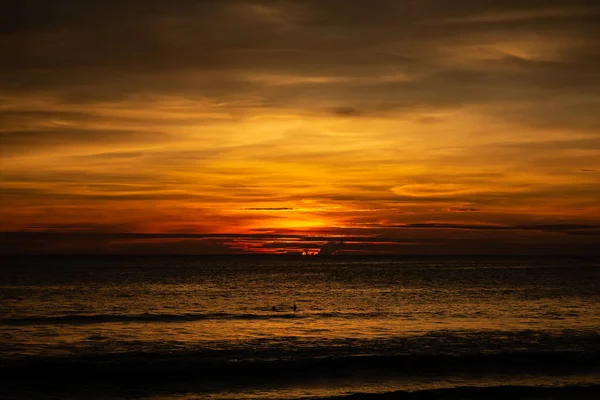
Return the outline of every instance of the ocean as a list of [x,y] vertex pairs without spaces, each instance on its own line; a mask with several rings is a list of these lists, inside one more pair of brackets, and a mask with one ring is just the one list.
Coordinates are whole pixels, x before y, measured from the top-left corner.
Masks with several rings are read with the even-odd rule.
[[600,398],[600,262],[599,258],[555,257],[352,257],[247,256],[90,257],[86,256],[3,257],[0,276],[0,398],[28,399],[43,398],[79,399],[108,398],[179,399],[494,398]]

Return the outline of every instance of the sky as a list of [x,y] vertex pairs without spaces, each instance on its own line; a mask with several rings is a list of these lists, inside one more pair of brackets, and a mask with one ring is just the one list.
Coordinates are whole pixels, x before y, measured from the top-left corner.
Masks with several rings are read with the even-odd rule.
[[0,249],[1,253],[188,254],[317,252],[322,248],[348,254],[599,254],[600,233],[600,5],[597,1],[511,0],[327,0],[277,0],[77,1],[7,0],[0,5]]

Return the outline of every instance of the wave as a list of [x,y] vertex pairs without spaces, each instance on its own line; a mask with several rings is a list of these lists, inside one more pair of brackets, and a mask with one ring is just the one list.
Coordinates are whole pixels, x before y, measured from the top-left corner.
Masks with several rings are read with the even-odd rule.
[[316,398],[313,400],[381,400],[404,399],[409,400],[416,399],[421,400],[468,399],[515,399],[532,398],[564,400],[576,399],[587,400],[597,399],[600,392],[600,385],[588,385],[544,386],[507,385],[509,386],[491,386],[483,387],[465,386],[450,388],[445,388],[428,390],[410,391],[398,391],[382,393],[357,393],[348,395]]
[[44,357],[30,357],[22,359],[0,359],[0,374],[5,382],[28,381],[33,375],[36,379],[56,382],[67,379],[79,382],[92,381],[125,381],[130,384],[136,381],[142,382],[189,381],[198,383],[203,381],[232,383],[237,380],[248,381],[293,380],[321,379],[328,377],[377,377],[444,376],[462,374],[500,373],[505,374],[538,373],[562,373],[567,374],[600,372],[600,351],[590,352],[514,352],[490,354],[436,355],[384,355],[362,355],[310,356],[293,352],[277,352],[270,357],[256,358],[239,358],[235,353],[216,351],[140,352]]
[[154,322],[161,323],[209,320],[259,320],[282,319],[325,318],[372,318],[389,316],[389,314],[381,313],[339,313],[335,312],[319,313],[296,313],[274,312],[259,314],[251,313],[243,314],[221,313],[199,313],[177,314],[153,314],[149,313],[139,314],[92,314],[88,315],[84,314],[52,316],[36,316],[0,319],[0,325],[6,325],[10,326],[19,325],[40,325],[63,324],[67,325],[72,324],[93,324],[127,322],[134,323],[145,323]]

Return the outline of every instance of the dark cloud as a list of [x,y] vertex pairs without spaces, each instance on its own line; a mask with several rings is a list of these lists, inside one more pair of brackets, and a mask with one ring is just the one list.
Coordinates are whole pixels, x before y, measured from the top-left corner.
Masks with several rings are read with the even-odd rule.
[[[200,126],[222,122],[224,118],[210,118],[206,116],[198,116],[196,107],[185,111],[177,118],[170,118],[166,120],[164,116],[151,114],[135,115],[120,115],[112,110],[98,110],[94,108],[86,108],[76,111],[72,111],[56,109],[43,109],[44,105],[40,105],[38,109],[19,109],[18,105],[13,105],[0,110],[0,119],[2,123],[3,130],[26,130],[41,124],[53,124],[57,125],[61,123],[68,128],[73,125],[96,126],[105,123],[109,119],[111,123],[123,127],[131,126],[133,128],[148,127],[150,132],[156,131],[156,126],[167,126],[171,128],[175,126],[188,125]],[[54,105],[45,105],[49,108]],[[153,101],[149,97],[148,102]]]
[[572,234],[589,234],[589,232],[595,232],[600,229],[600,225],[588,224],[550,224],[528,225],[501,225],[479,224],[463,224],[441,223],[416,223],[412,224],[400,224],[389,227],[408,229],[433,229],[486,230],[491,231],[522,230],[529,231],[554,232]]
[[124,232],[129,231],[135,228],[134,225],[122,223],[113,224],[101,223],[82,223],[77,222],[73,223],[58,223],[27,226],[23,232],[5,232],[4,235],[21,236],[25,237],[30,236],[44,236],[48,234],[52,235],[56,234],[60,235],[72,233],[79,234],[103,235],[109,232]]
[[[173,233],[146,233],[130,232],[131,225],[121,224],[78,223],[76,224],[49,224],[29,226],[27,230],[19,231],[1,232],[6,237],[22,238],[33,237],[45,237],[53,235],[64,237],[86,235],[90,237],[101,236],[110,239],[194,239],[202,240],[207,239],[224,239],[231,240],[235,239],[262,240],[291,240],[305,243],[316,243],[324,244],[330,242],[370,242],[383,240],[378,233],[359,230],[336,229],[324,230],[323,234],[316,234],[308,235],[295,232],[285,233],[263,233],[259,231],[252,233],[187,233],[183,232]],[[406,243],[428,241],[423,239],[417,239],[404,238],[386,238],[385,241],[397,243]]]
[[332,113],[335,115],[342,116],[359,116],[360,114],[358,110],[352,107],[347,107],[339,106],[341,107],[336,107],[332,109]]
[[[117,186],[119,185],[89,185],[85,183],[77,182],[71,187],[60,189],[49,189],[38,187],[6,187],[0,188],[0,196],[4,197],[4,201],[8,201],[12,198],[19,200],[26,199],[30,202],[35,201],[43,202],[60,200],[77,202],[86,201],[92,202],[123,201],[134,201],[147,202],[168,200],[208,202],[219,203],[233,203],[241,201],[258,202],[264,200],[264,195],[251,192],[247,193],[243,191],[224,195],[216,193],[206,193],[182,190],[173,190],[163,187],[157,190],[145,185]],[[75,192],[71,189],[89,189],[84,192]]]
[[569,234],[573,235],[592,236],[600,236],[600,229],[588,229],[584,230],[578,230],[569,232]]
[[242,210],[255,211],[289,211],[294,210],[293,208],[285,207],[248,207],[250,208],[245,208]]
[[[331,229],[331,234],[320,236],[281,233],[219,234],[176,233],[164,234],[101,232],[105,229],[128,229],[128,226],[92,224],[54,225],[31,227],[29,232],[0,232],[0,253],[5,254],[167,254],[234,254],[248,251],[299,254],[304,248],[314,252],[324,248],[328,254],[338,251],[342,254],[503,254],[509,253],[534,254],[597,254],[597,249],[593,241],[600,232],[600,226],[591,227],[587,225],[568,226],[524,226],[517,229],[544,230],[576,228],[569,236],[582,238],[588,236],[590,240],[573,242],[562,239],[549,247],[547,238],[521,237],[519,242],[515,242],[515,233],[511,232],[509,237],[483,237],[480,231],[476,237],[461,237],[460,230],[472,228],[447,225],[441,229],[459,229],[451,238],[435,238],[395,237],[379,227],[361,236],[350,236],[347,229]],[[414,227],[433,228],[428,224],[414,224]]]
[[[176,1],[80,2],[64,1],[48,2],[31,0],[23,2],[10,1],[4,6],[0,69],[4,75],[2,87],[10,92],[53,91],[72,101],[119,99],[138,93],[165,93],[196,97],[208,96],[218,99],[260,96],[263,105],[296,106],[305,101],[310,109],[318,102],[328,103],[346,100],[352,105],[332,109],[339,115],[398,109],[417,105],[434,107],[528,99],[544,100],[550,92],[568,95],[596,94],[600,84],[598,73],[600,54],[595,42],[599,29],[600,8],[593,1],[551,1],[516,2],[466,1],[457,6],[456,2],[431,0],[421,2],[386,0],[365,3],[361,1]],[[530,36],[548,40],[566,38],[577,44],[565,46],[558,59],[528,59],[512,54],[490,60],[478,59],[467,65],[448,61],[440,52],[458,45],[455,56],[461,58],[464,45],[482,46],[492,42],[518,36]],[[273,86],[271,81],[258,82],[251,77],[256,73],[332,78],[315,82],[310,80]],[[411,79],[397,82],[381,81],[385,76],[404,73]]]
[[0,130],[0,141],[2,144],[2,155],[9,155],[33,152],[41,149],[79,146],[88,144],[117,145],[141,143],[152,143],[173,141],[173,137],[168,134],[160,132],[116,129],[90,129],[66,127],[58,127],[49,129],[37,130],[5,131]]

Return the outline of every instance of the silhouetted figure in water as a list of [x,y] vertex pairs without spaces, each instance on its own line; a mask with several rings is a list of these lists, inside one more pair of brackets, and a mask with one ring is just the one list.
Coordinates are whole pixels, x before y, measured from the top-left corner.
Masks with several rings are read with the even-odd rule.
[[272,309],[273,312],[276,312],[277,311],[275,306],[273,306]]
[[295,303],[292,308],[295,313],[297,311],[297,307]]

